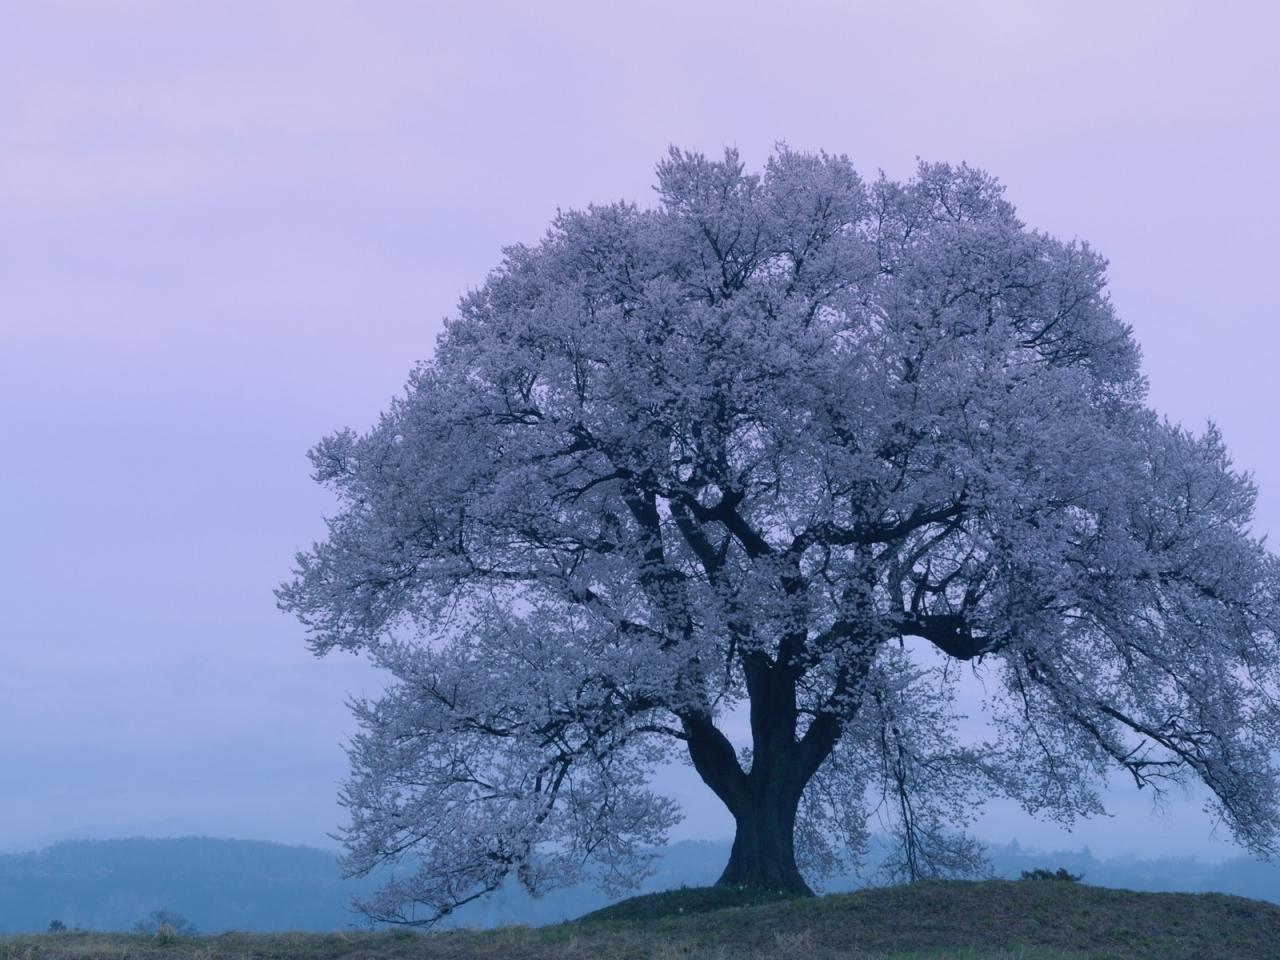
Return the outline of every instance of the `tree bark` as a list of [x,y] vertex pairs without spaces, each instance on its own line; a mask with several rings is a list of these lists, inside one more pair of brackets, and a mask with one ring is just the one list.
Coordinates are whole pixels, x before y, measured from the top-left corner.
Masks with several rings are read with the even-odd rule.
[[753,746],[750,772],[743,771],[732,745],[706,714],[688,714],[682,718],[690,755],[696,770],[735,817],[736,829],[730,860],[716,884],[754,887],[803,895],[812,895],[796,864],[794,838],[797,813],[803,789],[835,743],[836,725],[830,716],[814,722],[798,742],[795,738],[794,684],[790,677],[756,666],[751,673]]
[[746,886],[812,896],[795,862],[794,831],[800,791],[793,784],[775,783],[762,784],[749,792],[749,796],[733,811],[736,822],[736,833],[729,861],[716,885]]

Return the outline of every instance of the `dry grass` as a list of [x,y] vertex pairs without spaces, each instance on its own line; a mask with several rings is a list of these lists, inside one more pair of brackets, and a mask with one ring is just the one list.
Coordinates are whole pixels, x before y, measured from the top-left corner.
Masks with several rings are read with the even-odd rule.
[[1058,882],[929,882],[828,897],[698,911],[708,900],[705,891],[676,891],[591,920],[546,927],[432,933],[236,934],[162,940],[140,936],[75,933],[0,938],[1,960],[475,960],[837,960],[1280,960],[1280,906],[1223,895],[1133,893]]

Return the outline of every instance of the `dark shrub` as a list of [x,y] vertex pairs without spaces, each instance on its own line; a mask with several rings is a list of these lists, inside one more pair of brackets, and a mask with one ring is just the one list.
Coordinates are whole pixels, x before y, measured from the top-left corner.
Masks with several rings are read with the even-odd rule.
[[1055,872],[1042,868],[1021,872],[1021,880],[1047,880],[1069,882],[1078,882],[1083,878],[1083,874],[1073,874],[1061,867]]

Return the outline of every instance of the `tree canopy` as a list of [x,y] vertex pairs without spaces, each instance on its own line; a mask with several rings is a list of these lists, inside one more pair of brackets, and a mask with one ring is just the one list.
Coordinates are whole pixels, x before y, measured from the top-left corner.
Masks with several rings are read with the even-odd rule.
[[[1193,434],[1149,410],[1135,340],[1106,297],[1106,262],[1085,243],[1060,241],[1023,225],[993,177],[963,165],[921,164],[911,181],[862,180],[846,158],[779,148],[758,176],[730,150],[719,160],[675,150],[657,166],[657,204],[616,203],[560,214],[540,244],[512,246],[484,284],[464,297],[427,360],[371,431],[333,433],[310,452],[316,477],[340,498],[325,539],[302,554],[278,598],[306,627],[314,651],[363,650],[393,678],[385,696],[353,703],[361,728],[349,749],[347,868],[357,873],[402,857],[412,866],[364,907],[379,918],[427,922],[515,877],[534,889],[587,876],[624,888],[679,814],[650,782],[656,765],[684,755],[735,817],[738,835],[722,881],[798,890],[865,845],[868,815],[877,810],[900,842],[897,868],[908,877],[970,872],[981,857],[962,829],[989,796],[1013,797],[1030,812],[1065,820],[1100,812],[1099,785],[1117,768],[1143,788],[1199,779],[1237,840],[1260,855],[1276,850],[1280,813],[1275,747],[1280,737],[1280,563],[1250,531],[1256,489],[1231,463],[1217,429]],[[962,672],[982,677],[987,693],[983,739],[959,735],[954,696]],[[725,717],[741,708],[752,742],[739,750],[723,732]]]

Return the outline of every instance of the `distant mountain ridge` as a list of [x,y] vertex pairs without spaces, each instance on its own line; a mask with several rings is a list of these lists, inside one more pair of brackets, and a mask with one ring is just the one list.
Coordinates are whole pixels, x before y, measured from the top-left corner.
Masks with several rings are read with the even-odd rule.
[[261,931],[289,929],[334,930],[359,920],[346,909],[353,895],[361,891],[360,884],[341,880],[334,855],[324,850],[251,841],[188,837],[176,839],[65,840],[38,852],[0,856],[0,932],[44,930],[55,918],[70,927],[98,930],[128,930],[155,910],[169,908],[189,918],[203,932],[237,929]]
[[[241,931],[324,931],[365,926],[363,917],[350,909],[351,897],[370,891],[381,879],[342,880],[334,853],[314,848],[241,840],[190,837],[177,839],[67,840],[36,852],[0,855],[0,933],[45,931],[52,920],[91,930],[128,930],[155,910],[169,909],[191,920],[201,932]],[[1024,870],[1063,867],[1084,877],[1088,884],[1145,891],[1222,892],[1280,903],[1280,866],[1241,858],[1214,865],[1190,859],[1100,860],[1088,851],[1046,852],[1021,848],[1016,844],[988,848],[996,875],[1015,878]],[[576,887],[553,891],[536,900],[513,886],[460,910],[450,925],[546,924],[577,916],[608,904],[609,898],[591,887]],[[711,884],[728,857],[728,842],[684,841],[665,848],[640,892]],[[833,879],[823,887],[828,893],[868,885],[866,880],[847,876]]]

